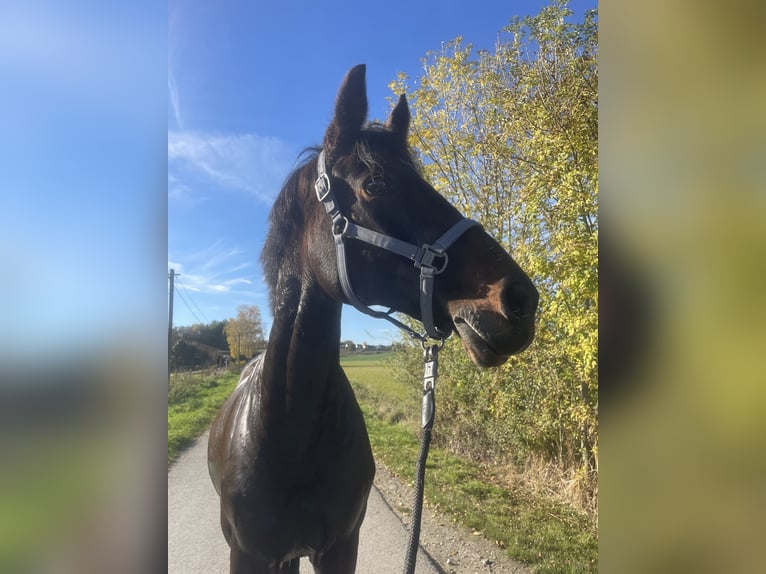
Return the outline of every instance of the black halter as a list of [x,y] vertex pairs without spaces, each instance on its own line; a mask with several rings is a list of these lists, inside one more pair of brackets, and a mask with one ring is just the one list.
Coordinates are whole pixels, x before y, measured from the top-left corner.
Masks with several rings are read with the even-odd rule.
[[362,303],[353,291],[348,273],[345,252],[345,238],[353,238],[392,252],[412,260],[415,267],[420,269],[420,302],[422,322],[428,337],[439,340],[445,340],[451,333],[439,331],[434,325],[432,300],[435,276],[440,274],[446,269],[448,262],[447,250],[465,231],[474,226],[481,226],[478,222],[465,218],[461,219],[442,235],[432,244],[424,244],[419,247],[358,225],[350,221],[340,212],[331,189],[330,178],[326,170],[324,149],[317,158],[318,177],[315,183],[316,197],[324,206],[332,221],[332,231],[336,247],[339,278],[343,292],[351,304],[361,312],[374,317],[385,319],[425,343],[426,336],[418,333],[392,316],[393,308],[386,312],[377,311]]

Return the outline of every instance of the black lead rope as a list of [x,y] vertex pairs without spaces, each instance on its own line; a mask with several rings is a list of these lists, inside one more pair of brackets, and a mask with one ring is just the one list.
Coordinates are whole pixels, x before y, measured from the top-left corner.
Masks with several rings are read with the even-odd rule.
[[413,574],[415,569],[421,524],[426,462],[430,445],[435,412],[435,404],[434,393],[438,367],[438,353],[444,343],[443,339],[439,345],[424,346],[424,369],[422,411],[422,426],[420,450],[416,468],[415,488],[413,498],[413,505],[410,522],[408,542],[405,558],[404,574]]

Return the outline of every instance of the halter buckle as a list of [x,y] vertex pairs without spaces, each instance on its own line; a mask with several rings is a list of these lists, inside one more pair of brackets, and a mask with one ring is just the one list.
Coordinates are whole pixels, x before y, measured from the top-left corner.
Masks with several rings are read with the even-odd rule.
[[332,232],[334,236],[344,238],[349,226],[349,220],[345,217],[338,211],[335,215],[332,216]]
[[331,188],[329,176],[326,172],[322,172],[315,182],[315,190],[317,198],[321,203],[326,199],[330,192]]
[[[448,254],[442,250],[432,249],[432,246],[428,244],[424,244],[418,251],[414,259],[414,266],[417,268],[425,267],[433,270],[434,275],[440,274],[446,269],[448,262]],[[434,265],[434,261],[439,257],[443,258],[440,266]]]

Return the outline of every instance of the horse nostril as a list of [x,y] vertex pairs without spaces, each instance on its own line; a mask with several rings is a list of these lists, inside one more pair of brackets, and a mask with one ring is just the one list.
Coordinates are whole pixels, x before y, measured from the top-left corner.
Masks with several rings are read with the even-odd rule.
[[504,278],[500,293],[500,299],[502,311],[506,317],[527,318],[534,316],[538,303],[539,295],[535,287],[528,279],[519,281]]

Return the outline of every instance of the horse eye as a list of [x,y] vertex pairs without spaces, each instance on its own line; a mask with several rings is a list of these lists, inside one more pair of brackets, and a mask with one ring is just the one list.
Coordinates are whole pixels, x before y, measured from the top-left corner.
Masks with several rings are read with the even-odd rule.
[[381,179],[375,179],[368,181],[365,185],[365,190],[368,194],[372,196],[379,195],[383,194],[387,192],[387,186],[385,180]]

